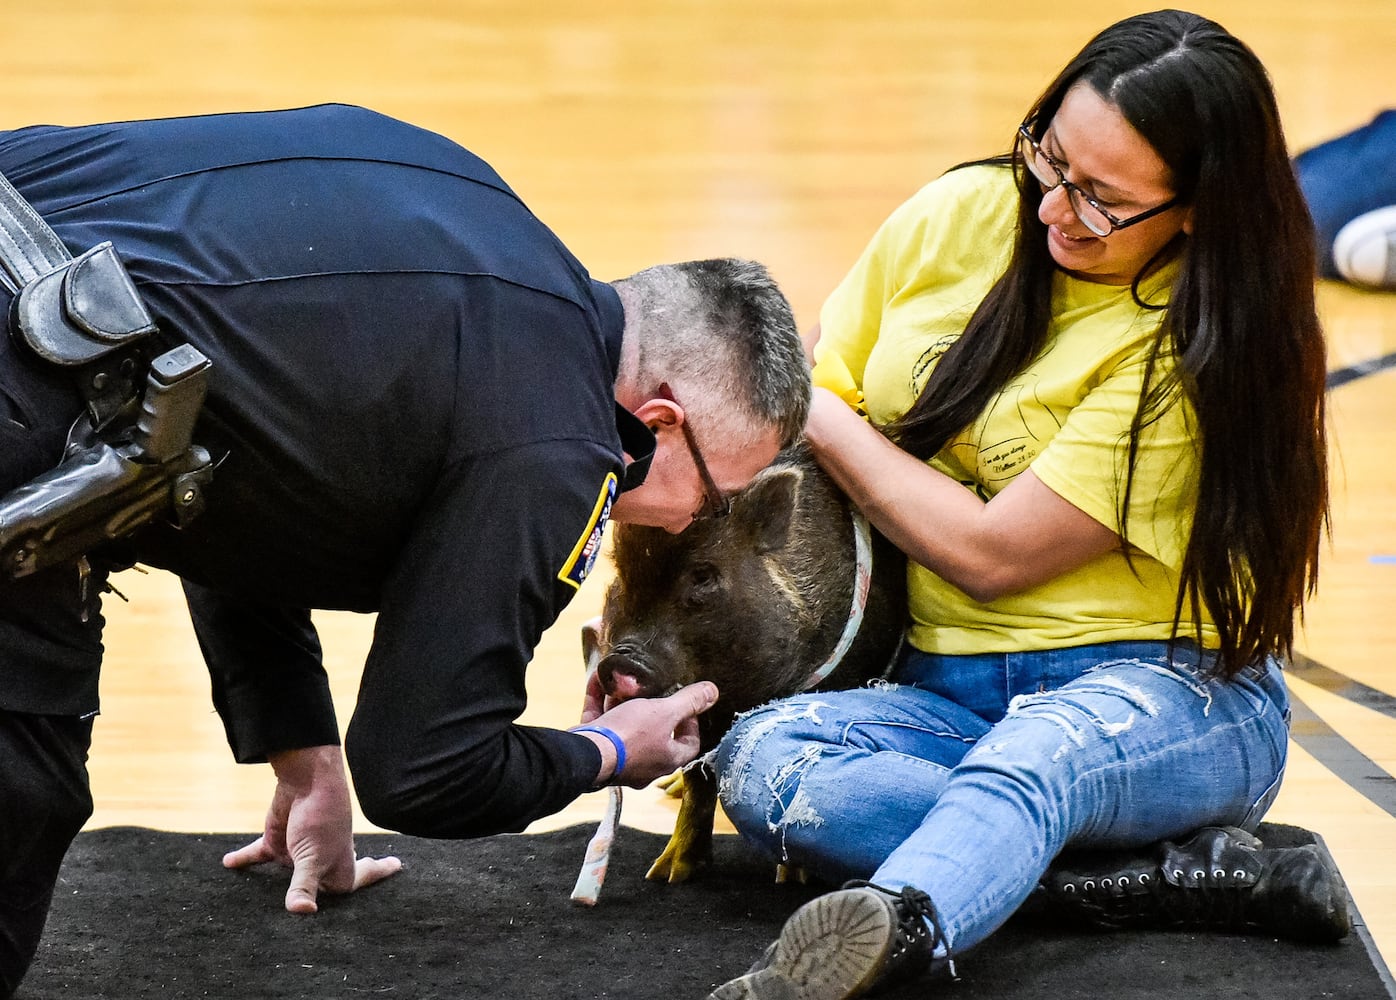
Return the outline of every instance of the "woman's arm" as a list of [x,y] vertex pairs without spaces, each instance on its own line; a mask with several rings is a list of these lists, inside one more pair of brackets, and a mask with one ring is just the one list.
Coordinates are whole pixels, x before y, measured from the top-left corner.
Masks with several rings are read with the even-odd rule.
[[894,445],[831,392],[817,388],[806,434],[818,461],[870,520],[885,535],[911,558],[982,603],[1044,583],[1120,546],[1118,534],[1051,491],[1029,469],[987,503],[970,490]]

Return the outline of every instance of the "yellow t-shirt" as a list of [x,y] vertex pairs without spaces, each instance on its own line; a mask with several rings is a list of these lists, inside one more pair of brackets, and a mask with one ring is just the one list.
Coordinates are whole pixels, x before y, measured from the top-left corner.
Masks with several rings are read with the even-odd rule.
[[[1008,168],[978,165],[953,171],[929,184],[893,213],[823,307],[815,376],[882,425],[907,411],[938,359],[957,337],[1007,263],[1015,230],[1019,196]],[[1054,279],[1051,328],[1041,355],[999,392],[983,414],[928,463],[988,500],[1029,467],[1049,488],[1098,521],[1117,531],[1119,498],[1125,481],[1128,438],[1148,355],[1163,312],[1139,307],[1128,287],[1085,282],[1059,272]],[[1127,527],[1133,567],[1118,550],[1043,584],[989,603],[978,603],[919,564],[909,567],[910,641],[920,650],[950,654],[1042,649],[1126,639],[1166,639],[1171,635],[1180,569],[1195,506],[1198,457],[1188,407],[1180,398],[1143,432],[1137,458]],[[1172,270],[1144,282],[1140,297],[1155,304],[1165,302]],[[1215,646],[1216,631],[1204,620],[1203,642]],[[1183,635],[1192,634],[1185,605]]]

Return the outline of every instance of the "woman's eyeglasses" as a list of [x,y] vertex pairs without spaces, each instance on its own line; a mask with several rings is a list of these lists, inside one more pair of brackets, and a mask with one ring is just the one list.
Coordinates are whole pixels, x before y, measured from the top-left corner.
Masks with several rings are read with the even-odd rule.
[[1027,122],[1020,126],[1017,152],[1029,170],[1047,192],[1061,185],[1066,189],[1072,209],[1084,225],[1097,236],[1105,237],[1116,231],[1152,218],[1174,206],[1179,200],[1175,197],[1160,205],[1123,220],[1114,216],[1077,185],[1067,179],[1057,163],[1032,136]]

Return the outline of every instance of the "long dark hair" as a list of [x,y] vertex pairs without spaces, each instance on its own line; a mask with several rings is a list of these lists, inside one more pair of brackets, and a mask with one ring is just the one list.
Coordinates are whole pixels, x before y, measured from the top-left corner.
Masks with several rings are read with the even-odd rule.
[[[1290,655],[1296,618],[1317,584],[1319,545],[1328,521],[1324,343],[1314,301],[1314,240],[1310,216],[1291,166],[1268,73],[1250,49],[1214,22],[1190,13],[1169,9],[1128,18],[1101,32],[1067,65],[1032,107],[1028,119],[1040,136],[1072,86],[1083,81],[1118,109],[1170,167],[1178,200],[1192,208],[1192,233],[1176,237],[1135,280],[1133,292],[1140,305],[1140,280],[1166,259],[1179,262],[1152,357],[1175,355],[1177,366],[1150,364],[1129,438],[1129,469],[1118,510],[1118,531],[1127,539],[1127,510],[1141,431],[1182,392],[1196,416],[1201,471],[1193,527],[1183,560],[1174,621],[1175,638],[1186,613],[1196,634],[1200,607],[1208,609],[1220,636],[1219,669],[1229,676],[1269,655]],[[1009,266],[977,309],[961,338],[941,358],[915,404],[886,430],[907,451],[928,459],[978,417],[1000,387],[1029,364],[1044,345],[1049,326],[1053,264],[1038,214],[1042,188],[1015,162],[1021,197],[1017,237]]]

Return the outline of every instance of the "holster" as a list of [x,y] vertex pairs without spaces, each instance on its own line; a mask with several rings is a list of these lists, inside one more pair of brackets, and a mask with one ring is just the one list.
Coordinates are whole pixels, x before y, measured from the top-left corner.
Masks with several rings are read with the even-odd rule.
[[128,536],[163,512],[182,525],[202,510],[213,467],[208,452],[192,443],[193,428],[206,393],[209,360],[187,343],[151,359],[151,335],[158,329],[111,242],[103,242],[75,258],[27,201],[0,174],[0,282],[14,292],[9,320],[10,335],[37,359],[71,371],[86,406],[58,467],[0,497],[0,572],[15,578],[78,559],[99,545]]
[[143,340],[157,329],[112,243],[106,241],[24,284],[11,301],[10,333],[39,359],[72,370],[96,428],[105,427],[138,392],[147,356]]

